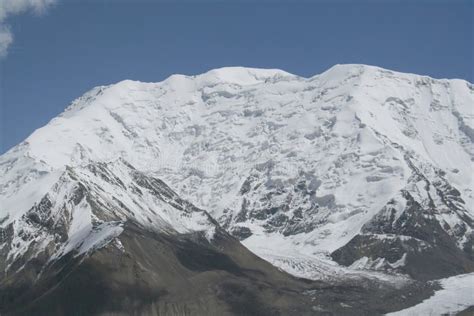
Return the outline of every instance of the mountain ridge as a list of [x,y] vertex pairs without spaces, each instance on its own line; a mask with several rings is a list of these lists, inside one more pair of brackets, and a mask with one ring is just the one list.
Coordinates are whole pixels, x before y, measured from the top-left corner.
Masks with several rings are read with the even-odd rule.
[[[197,76],[174,75],[159,83],[144,83],[127,80],[108,86],[96,87],[74,101],[64,112],[0,157],[0,229],[12,239],[1,249],[7,259],[27,253],[30,245],[21,241],[25,236],[17,225],[21,222],[41,223],[42,217],[31,213],[45,196],[54,196],[46,208],[56,207],[56,211],[45,217],[45,223],[68,217],[63,202],[58,182],[66,172],[69,183],[76,183],[70,176],[73,169],[92,194],[87,203],[100,203],[97,212],[109,219],[116,233],[129,218],[139,222],[145,230],[177,230],[180,234],[220,227],[241,241],[250,251],[286,272],[312,281],[345,282],[354,279],[401,285],[412,279],[426,281],[474,271],[473,255],[474,199],[472,174],[474,157],[474,86],[467,81],[439,79],[395,72],[372,66],[350,64],[335,66],[316,76],[303,78],[275,69],[267,70],[238,67],[216,69]],[[57,238],[57,247],[64,249],[74,237],[71,222],[66,221]],[[172,199],[188,202],[193,219],[181,215],[187,209],[174,203]],[[146,195],[147,190],[175,197],[165,201]],[[102,247],[121,237],[114,233],[105,237]],[[76,246],[94,236],[78,238]],[[76,210],[79,217],[90,213]]]

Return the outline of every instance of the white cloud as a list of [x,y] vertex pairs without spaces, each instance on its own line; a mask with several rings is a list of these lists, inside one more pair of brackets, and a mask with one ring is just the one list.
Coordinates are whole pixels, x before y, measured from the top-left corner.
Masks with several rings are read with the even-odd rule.
[[8,48],[13,41],[13,34],[11,33],[9,25],[7,24],[7,20],[10,16],[19,14],[31,11],[37,14],[43,13],[57,0],[0,0],[0,59],[6,56],[8,52]]
[[13,37],[8,27],[4,25],[0,25],[0,58],[2,58],[6,56],[8,48],[13,41]]

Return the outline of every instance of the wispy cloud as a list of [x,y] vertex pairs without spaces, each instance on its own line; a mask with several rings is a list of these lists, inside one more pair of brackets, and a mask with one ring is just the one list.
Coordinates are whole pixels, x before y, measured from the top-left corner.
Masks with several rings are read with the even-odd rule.
[[56,0],[0,0],[0,59],[6,56],[8,52],[9,47],[13,41],[13,35],[7,22],[8,18],[14,15],[32,11],[37,14],[44,13],[50,6],[56,2]]

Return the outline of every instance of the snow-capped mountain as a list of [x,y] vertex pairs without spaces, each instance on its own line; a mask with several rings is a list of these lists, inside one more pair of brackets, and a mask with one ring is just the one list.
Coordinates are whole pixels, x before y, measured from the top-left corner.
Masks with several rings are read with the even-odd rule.
[[[0,269],[0,277],[22,269],[26,261],[41,257],[42,263],[59,260],[69,254],[76,256],[93,252],[110,243],[121,249],[120,238],[124,224],[130,220],[148,229],[173,235],[200,232],[211,244],[215,232],[223,229],[239,239],[251,251],[290,274],[314,280],[345,279],[367,270],[399,272],[420,280],[435,279],[474,271],[473,231],[474,89],[472,84],[462,80],[439,80],[417,75],[400,73],[366,65],[338,65],[317,76],[304,78],[283,71],[233,67],[213,70],[198,76],[174,75],[159,83],[145,83],[126,80],[113,85],[94,88],[72,103],[63,113],[35,132],[23,142],[0,157]],[[387,276],[375,272],[370,275],[380,281]]]

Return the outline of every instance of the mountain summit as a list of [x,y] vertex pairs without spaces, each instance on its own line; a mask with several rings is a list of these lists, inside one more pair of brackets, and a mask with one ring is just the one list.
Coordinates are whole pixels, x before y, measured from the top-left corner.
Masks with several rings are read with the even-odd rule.
[[[142,295],[120,305],[124,314],[139,306],[149,313],[204,313],[218,313],[269,314],[283,310],[283,314],[327,312],[350,313],[362,307],[369,313],[391,312],[414,303],[428,292],[426,281],[474,271],[473,229],[474,85],[462,80],[440,80],[363,65],[336,65],[320,75],[304,78],[279,70],[234,67],[217,69],[198,76],[174,75],[159,83],[145,83],[127,80],[113,85],[97,87],[75,100],[64,112],[0,157],[0,304],[8,312],[21,312],[22,301],[49,302],[88,287],[86,283],[75,289],[73,279],[100,277],[117,297],[133,287]],[[404,287],[412,287],[413,301],[389,303],[384,296],[369,298],[376,283],[392,294]],[[367,296],[349,304],[314,303],[314,298],[327,296],[345,303],[352,294],[346,283],[361,279]],[[178,293],[188,286],[198,288],[205,285],[217,290],[204,294],[186,290],[186,304],[177,303]],[[96,303],[89,297],[84,312],[110,312],[115,298],[104,296],[104,310],[91,310]],[[348,293],[337,298],[330,290],[322,295],[320,282],[344,288]],[[307,295],[300,299],[290,290],[280,293],[273,288],[293,288]],[[235,283],[221,282],[219,272],[233,276]],[[252,277],[257,284],[245,292]],[[239,311],[242,304],[255,309]],[[69,310],[61,305],[57,309],[66,314]],[[117,275],[103,269],[113,266]],[[119,257],[123,265],[113,261]]]

